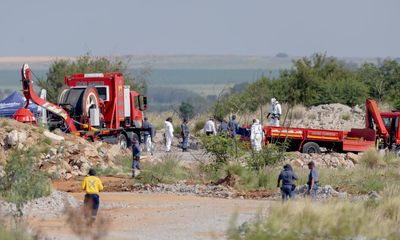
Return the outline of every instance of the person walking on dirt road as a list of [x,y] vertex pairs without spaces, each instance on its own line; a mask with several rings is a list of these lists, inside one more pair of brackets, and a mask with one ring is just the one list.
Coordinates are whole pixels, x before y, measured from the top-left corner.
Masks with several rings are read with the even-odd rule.
[[188,125],[188,121],[185,117],[183,120],[183,124],[182,122],[181,127],[182,145],[182,150],[183,152],[187,152],[188,151],[189,143],[190,130]]
[[136,177],[135,176],[135,170],[141,170],[140,165],[140,159],[141,151],[140,146],[137,139],[135,138],[133,138],[132,141],[132,153],[133,157],[132,168],[132,178]]
[[[285,164],[278,178],[277,187],[281,189],[282,201],[286,201],[290,198],[294,198],[294,194],[295,186],[294,181],[298,179],[292,168],[290,164]],[[279,185],[282,180],[282,186]]]
[[166,148],[166,152],[170,152],[171,151],[171,147],[173,138],[174,129],[172,123],[172,118],[170,117],[168,117],[165,122],[164,127],[165,125],[165,132]]
[[100,179],[96,176],[96,172],[94,169],[90,169],[88,173],[89,176],[85,177],[81,185],[82,189],[86,191],[86,193],[84,199],[84,213],[86,218],[89,219],[90,216],[90,224],[91,224],[95,221],[99,207],[100,202],[99,193],[99,192],[103,190],[103,185]]

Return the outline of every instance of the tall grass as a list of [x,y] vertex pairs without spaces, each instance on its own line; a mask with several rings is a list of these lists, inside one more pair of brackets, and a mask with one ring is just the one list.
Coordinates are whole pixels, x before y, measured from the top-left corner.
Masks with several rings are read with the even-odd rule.
[[386,198],[380,201],[353,202],[347,201],[311,202],[306,200],[298,201],[293,201],[286,204],[274,204],[269,210],[266,216],[260,215],[244,229],[231,226],[228,232],[228,239],[242,239],[261,240],[274,239],[279,240],[304,239],[304,240],[323,239],[398,239],[400,235],[400,230],[398,227],[400,223],[400,197]]
[[169,183],[175,183],[181,180],[189,180],[191,175],[189,170],[180,163],[181,160],[178,154],[164,154],[161,158],[161,162],[153,163],[146,163],[142,164],[141,169],[142,167],[142,171],[138,177],[138,181],[144,184]]

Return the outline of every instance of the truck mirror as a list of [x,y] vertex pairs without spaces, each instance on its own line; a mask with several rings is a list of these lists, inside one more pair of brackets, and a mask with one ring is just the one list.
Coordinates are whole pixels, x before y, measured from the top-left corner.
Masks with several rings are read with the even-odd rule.
[[142,95],[140,95],[139,98],[139,109],[142,111],[147,110],[147,97]]

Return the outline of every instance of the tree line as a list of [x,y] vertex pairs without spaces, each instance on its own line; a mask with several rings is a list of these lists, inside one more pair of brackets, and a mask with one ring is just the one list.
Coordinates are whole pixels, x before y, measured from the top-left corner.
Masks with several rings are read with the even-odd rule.
[[400,65],[399,61],[388,59],[374,63],[365,63],[360,66],[355,66],[332,57],[328,57],[324,54],[316,54],[311,57],[305,57],[293,61],[293,68],[286,70],[282,70],[277,78],[261,77],[256,82],[249,84],[240,92],[236,90],[222,95],[212,108],[216,116],[225,116],[231,113],[246,113],[253,112],[261,108],[261,112],[263,111],[262,106],[268,103],[271,97],[276,97],[279,101],[288,103],[289,105],[302,104],[306,106],[335,103],[340,103],[352,106],[364,103],[366,98],[370,97],[380,102],[385,102],[390,104],[396,108],[400,109]]

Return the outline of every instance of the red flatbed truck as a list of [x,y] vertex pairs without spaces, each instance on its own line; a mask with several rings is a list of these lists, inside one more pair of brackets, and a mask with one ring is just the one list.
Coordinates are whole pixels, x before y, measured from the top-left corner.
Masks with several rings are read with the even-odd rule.
[[400,154],[400,112],[384,112],[380,113],[375,101],[371,99],[366,99],[366,106],[365,128],[359,129],[354,128],[349,131],[315,129],[267,126],[264,126],[265,139],[265,144],[281,142],[286,141],[290,150],[295,151],[300,151],[304,153],[321,153],[321,147],[338,152],[362,152],[374,148],[388,149]]

